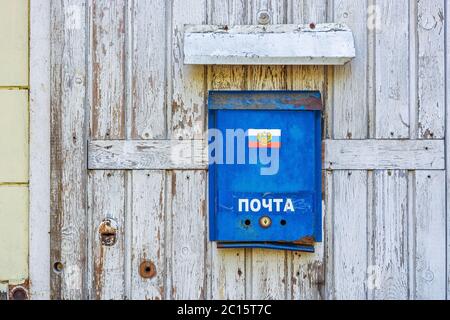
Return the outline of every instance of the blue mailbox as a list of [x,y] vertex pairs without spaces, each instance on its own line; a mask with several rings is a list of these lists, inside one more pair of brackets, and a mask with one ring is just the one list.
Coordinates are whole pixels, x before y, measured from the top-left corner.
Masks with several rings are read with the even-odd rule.
[[212,91],[209,95],[209,193],[210,241],[217,241],[219,248],[265,248],[313,252],[315,242],[322,242],[321,135],[321,117],[322,105],[320,92],[240,91]]

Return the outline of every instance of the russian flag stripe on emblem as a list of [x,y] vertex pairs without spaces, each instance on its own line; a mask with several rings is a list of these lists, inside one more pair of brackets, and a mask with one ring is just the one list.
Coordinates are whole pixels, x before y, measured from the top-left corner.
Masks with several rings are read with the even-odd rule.
[[277,149],[281,147],[281,130],[277,129],[248,129],[249,144],[249,148],[270,148]]

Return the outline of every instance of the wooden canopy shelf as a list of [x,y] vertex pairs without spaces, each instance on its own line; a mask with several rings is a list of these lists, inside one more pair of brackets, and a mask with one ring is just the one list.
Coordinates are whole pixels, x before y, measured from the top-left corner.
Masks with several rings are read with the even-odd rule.
[[186,25],[184,43],[184,63],[198,65],[343,65],[356,57],[353,33],[345,24],[327,23],[327,24],[293,25],[240,25],[231,27],[218,25]]

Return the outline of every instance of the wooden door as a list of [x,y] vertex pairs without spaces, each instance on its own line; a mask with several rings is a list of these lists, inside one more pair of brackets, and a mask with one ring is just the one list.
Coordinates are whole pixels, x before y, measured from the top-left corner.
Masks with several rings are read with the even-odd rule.
[[[446,293],[445,122],[445,67],[443,21],[439,17],[444,9],[444,0],[410,1],[376,1],[383,24],[393,28],[369,29],[366,15],[373,9],[364,1],[354,0],[61,0],[52,2],[52,141],[51,292],[53,298],[78,299],[234,299],[446,298]],[[205,158],[206,98],[209,89],[238,90],[320,90],[324,97],[324,241],[313,254],[247,249],[218,251],[208,240],[207,177]],[[183,29],[185,24],[257,24],[257,12],[268,9],[272,23],[346,22],[354,30],[358,56],[351,64],[341,67],[309,66],[183,66]],[[104,246],[98,228],[109,219],[117,227],[114,246]],[[111,154],[120,155],[120,160],[111,161]]]

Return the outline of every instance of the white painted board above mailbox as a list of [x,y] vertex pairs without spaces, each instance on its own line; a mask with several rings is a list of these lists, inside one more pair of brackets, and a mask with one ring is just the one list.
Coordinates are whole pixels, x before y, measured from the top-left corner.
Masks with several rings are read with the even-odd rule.
[[198,65],[343,65],[356,57],[353,33],[345,24],[328,23],[327,24],[295,25],[290,24],[278,25],[239,25],[235,26],[203,25],[185,25],[184,51],[184,63]]

